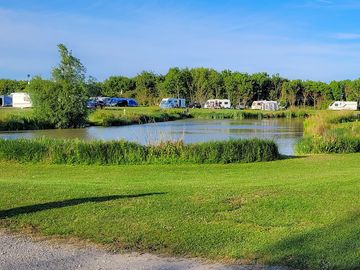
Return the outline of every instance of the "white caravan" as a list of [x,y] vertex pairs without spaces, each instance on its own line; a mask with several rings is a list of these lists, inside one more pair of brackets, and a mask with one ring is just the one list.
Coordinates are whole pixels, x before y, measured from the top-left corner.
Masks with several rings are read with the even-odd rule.
[[254,101],[252,104],[251,109],[256,110],[260,110],[275,111],[279,109],[279,106],[277,101],[271,101],[261,100],[259,101]]
[[30,97],[28,93],[18,92],[19,93],[14,93],[10,94],[12,97],[12,106],[18,108],[27,108],[32,107],[32,103]]
[[221,109],[219,108],[226,109],[230,109],[231,107],[231,103],[229,99],[209,99],[211,100],[207,100],[204,106],[204,108],[210,108]]
[[159,108],[185,108],[186,106],[186,101],[185,99],[177,98],[163,98],[159,106],[161,107]]
[[329,106],[329,110],[357,110],[358,108],[358,104],[357,102],[347,101],[335,101]]

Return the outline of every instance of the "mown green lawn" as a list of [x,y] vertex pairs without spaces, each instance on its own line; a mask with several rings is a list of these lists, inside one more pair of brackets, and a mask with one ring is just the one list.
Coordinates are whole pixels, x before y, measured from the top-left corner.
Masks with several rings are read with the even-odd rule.
[[177,165],[111,166],[78,166],[0,163],[0,226],[18,230],[30,229],[41,234],[88,239],[96,243],[107,244],[115,250],[135,250],[172,255],[201,257],[226,262],[232,261],[293,266],[302,269],[360,269],[360,154],[321,155],[263,163],[218,165]]

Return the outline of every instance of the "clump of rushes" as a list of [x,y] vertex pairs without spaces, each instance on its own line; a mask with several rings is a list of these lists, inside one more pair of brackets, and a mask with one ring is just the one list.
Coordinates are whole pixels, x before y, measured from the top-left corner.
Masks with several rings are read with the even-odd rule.
[[319,153],[349,153],[360,152],[360,124],[357,114],[353,112],[326,112],[320,112],[304,121],[304,138],[300,140],[296,146],[296,151],[298,154]]
[[235,140],[216,142],[218,141],[193,144],[185,144],[181,141],[175,142],[164,142],[157,145],[152,145],[146,146],[135,143],[124,141],[111,141],[107,142],[101,141],[63,140],[51,139],[22,139],[10,140],[0,139],[0,159],[22,162],[38,162],[56,164],[99,164],[103,165],[112,164],[150,164],[203,163],[233,163],[248,162],[269,161],[279,159],[279,154],[277,146],[273,141],[255,139],[247,140]]

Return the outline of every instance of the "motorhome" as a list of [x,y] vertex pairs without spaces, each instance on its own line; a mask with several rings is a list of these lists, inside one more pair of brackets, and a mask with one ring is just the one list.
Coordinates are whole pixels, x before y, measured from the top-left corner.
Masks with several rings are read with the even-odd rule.
[[30,97],[28,93],[19,92],[17,93],[13,93],[10,95],[12,98],[12,106],[18,108],[27,108],[32,107],[32,103]]
[[186,100],[181,98],[163,98],[160,103],[160,108],[185,108],[186,106]]
[[230,109],[231,107],[231,103],[229,99],[209,99],[211,100],[207,100],[204,106],[204,108],[208,108],[221,109],[219,108],[226,109]]
[[335,101],[330,105],[328,109],[331,110],[357,110],[358,108],[359,107],[357,102],[349,101]]
[[275,111],[279,109],[279,106],[277,101],[271,101],[261,100],[259,101],[254,101],[252,104],[251,109],[256,110],[260,110]]
[[0,107],[11,107],[12,105],[12,97],[10,96],[4,95],[0,95]]

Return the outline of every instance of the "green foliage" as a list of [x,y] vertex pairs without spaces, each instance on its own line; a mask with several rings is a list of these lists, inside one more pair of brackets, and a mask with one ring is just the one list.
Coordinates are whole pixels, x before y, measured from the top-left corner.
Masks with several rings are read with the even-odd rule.
[[300,140],[296,146],[296,151],[298,154],[319,153],[349,153],[360,152],[360,122],[358,122],[358,116],[352,112],[328,112],[319,112],[305,120],[304,125],[304,138]]
[[43,129],[50,128],[55,128],[48,120],[41,120],[35,117],[33,111],[30,109],[20,109],[8,108],[6,109],[0,109],[0,130],[5,131],[29,130]]
[[60,164],[141,164],[155,163],[164,164],[170,163],[172,164],[181,163],[231,163],[246,162],[269,161],[278,159],[279,155],[275,142],[255,139],[251,140],[235,140],[220,142],[210,142],[186,145],[181,142],[164,142],[157,145],[143,146],[139,144],[123,141],[112,141],[108,142],[98,141],[87,142],[78,140],[33,139],[22,139],[10,140],[0,139],[0,159],[24,162],[40,162]]
[[0,95],[7,95],[11,93],[17,92],[21,92],[25,91],[27,84],[27,82],[21,80],[19,81],[7,79],[0,79]]
[[47,81],[43,80],[39,77],[35,77],[31,82],[29,86],[29,90],[34,104],[36,117],[42,121],[46,120],[58,128],[64,128],[83,127],[86,122],[87,112],[86,103],[88,96],[87,89],[85,86],[85,69],[79,60],[71,54],[63,44],[59,44],[60,62],[59,66],[53,69],[52,76],[52,81]]
[[135,88],[135,81],[132,79],[122,76],[111,76],[103,82],[103,87],[104,89],[102,93],[104,96],[115,97],[121,97],[127,94],[126,93],[126,92],[133,91]]
[[103,83],[99,82],[93,77],[90,76],[87,81],[85,85],[87,94],[91,97],[102,96],[104,91],[104,87]]
[[158,104],[159,101],[157,84],[159,83],[162,78],[151,72],[143,71],[143,72],[137,75],[134,79],[136,83],[136,98],[139,103],[143,105],[153,105]]

